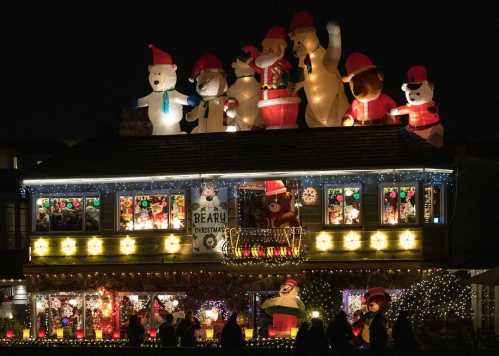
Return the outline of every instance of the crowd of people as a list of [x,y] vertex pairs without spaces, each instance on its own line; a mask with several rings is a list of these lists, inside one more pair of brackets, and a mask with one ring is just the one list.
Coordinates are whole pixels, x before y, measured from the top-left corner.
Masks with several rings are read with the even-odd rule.
[[[304,356],[312,355],[317,356],[331,354],[332,351],[335,355],[347,355],[357,349],[369,349],[375,354],[384,354],[389,347],[396,351],[403,352],[409,351],[413,352],[426,348],[427,342],[424,338],[416,337],[408,317],[405,312],[400,312],[398,317],[388,330],[384,318],[374,319],[367,326],[361,326],[364,330],[359,329],[357,321],[350,324],[345,311],[339,311],[326,327],[322,319],[316,318],[302,322],[296,336],[294,344],[295,355]],[[162,347],[195,347],[196,331],[202,328],[199,322],[189,310],[184,319],[180,319],[175,322],[172,314],[166,314],[163,318],[164,322],[159,326],[158,335]],[[220,336],[220,342],[222,349],[231,350],[241,350],[245,345],[243,330],[237,322],[237,313],[233,313],[224,326]],[[134,346],[140,346],[144,339],[145,331],[138,316],[134,315],[129,319],[128,333],[129,345]],[[369,335],[369,341],[367,344],[363,334],[367,328]],[[459,334],[460,343],[466,342],[466,335]]]

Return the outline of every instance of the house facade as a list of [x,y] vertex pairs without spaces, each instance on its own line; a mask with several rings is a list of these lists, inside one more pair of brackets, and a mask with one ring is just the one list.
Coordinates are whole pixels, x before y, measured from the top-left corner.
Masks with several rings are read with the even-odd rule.
[[197,312],[202,322],[217,326],[230,311],[245,310],[245,323],[256,330],[264,329],[264,317],[258,307],[266,297],[275,293],[283,279],[290,277],[302,282],[309,274],[330,273],[342,280],[342,307],[351,315],[359,306],[365,288],[380,285],[395,295],[431,270],[445,267],[449,260],[448,222],[453,210],[455,172],[450,157],[399,126],[374,127],[337,128],[118,138],[87,141],[43,163],[24,178],[23,189],[30,202],[30,262],[23,268],[28,284],[31,333],[75,338],[82,337],[112,338],[121,336],[129,316],[134,312],[141,315],[148,330],[155,330],[164,310],[180,317],[189,309]]

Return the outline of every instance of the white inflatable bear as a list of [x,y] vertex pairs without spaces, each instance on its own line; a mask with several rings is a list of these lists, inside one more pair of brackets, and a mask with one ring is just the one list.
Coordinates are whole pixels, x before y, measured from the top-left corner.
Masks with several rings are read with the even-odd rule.
[[237,107],[235,109],[235,121],[239,130],[244,131],[259,127],[263,127],[263,123],[260,116],[260,111],[257,106],[258,102],[260,99],[260,85],[254,76],[255,71],[250,66],[243,58],[238,58],[232,64],[237,80],[228,88],[227,96],[231,99],[235,99],[237,103]]
[[[228,88],[225,72],[223,70],[221,61],[214,55],[207,53],[198,59],[194,64],[190,81],[192,82],[196,81],[196,90],[202,99],[201,103],[186,115],[186,120],[190,122],[198,120],[198,126],[193,129],[191,133],[200,133],[225,132],[228,117],[225,112],[228,109],[225,107],[226,99],[225,94]],[[232,119],[235,115],[232,109],[229,115]]]
[[152,135],[170,135],[183,133],[179,124],[183,116],[182,105],[188,105],[192,106],[196,105],[200,100],[195,97],[189,97],[178,92],[174,89],[176,84],[177,78],[176,72],[177,66],[173,64],[171,56],[167,53],[152,45],[149,45],[153,53],[153,65],[148,66],[149,72],[149,83],[153,90],[149,95],[138,99],[137,107],[148,107],[148,115],[153,127]]

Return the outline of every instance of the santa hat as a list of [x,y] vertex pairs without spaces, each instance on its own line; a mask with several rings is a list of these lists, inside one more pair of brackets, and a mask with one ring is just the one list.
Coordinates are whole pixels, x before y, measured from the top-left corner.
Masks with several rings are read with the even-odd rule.
[[265,38],[265,40],[270,39],[278,39],[282,40],[286,42],[287,40],[287,34],[285,28],[281,26],[275,26],[270,29]]
[[342,78],[343,82],[347,83],[351,81],[354,76],[370,69],[376,68],[371,61],[368,56],[360,52],[356,52],[349,55],[346,60],[345,64],[347,75]]
[[283,180],[269,180],[271,181],[266,181],[264,182],[265,190],[265,195],[268,196],[286,193],[287,190],[286,187],[282,181]]
[[309,13],[305,11],[302,11],[295,13],[290,23],[289,33],[293,33],[297,30],[303,30],[307,29],[314,28],[314,20],[313,16]]
[[223,68],[222,63],[218,57],[210,53],[206,53],[198,59],[194,64],[192,70],[191,76],[189,79],[190,82],[194,82],[199,75],[203,70],[214,70],[218,71],[223,72]]
[[148,44],[150,45],[148,47],[152,49],[153,59],[153,65],[171,65],[173,64],[172,57],[166,52],[156,47],[152,44]]
[[384,288],[380,287],[376,287],[368,289],[368,293],[366,295],[366,301],[368,305],[370,301],[373,297],[377,296],[381,296],[386,298],[390,301],[390,297],[388,293],[386,293]]
[[294,287],[298,286],[298,282],[294,279],[288,278],[288,280],[287,278],[283,284],[284,285],[289,285]]
[[413,84],[427,82],[427,72],[426,67],[425,67],[421,65],[417,65],[410,68],[407,73],[408,82],[409,84]]

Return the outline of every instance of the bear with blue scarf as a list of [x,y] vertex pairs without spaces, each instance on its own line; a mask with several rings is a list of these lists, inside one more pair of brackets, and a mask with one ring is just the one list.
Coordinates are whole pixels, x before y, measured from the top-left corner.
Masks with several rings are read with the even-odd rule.
[[177,66],[173,64],[172,57],[166,52],[152,45],[148,45],[152,49],[153,59],[153,64],[148,66],[149,72],[149,83],[153,90],[150,94],[139,99],[136,105],[138,107],[148,107],[148,115],[153,127],[152,135],[168,135],[181,134],[180,122],[183,116],[183,111],[182,106],[195,106],[200,102],[197,97],[184,95],[175,90],[177,78],[176,72]]

